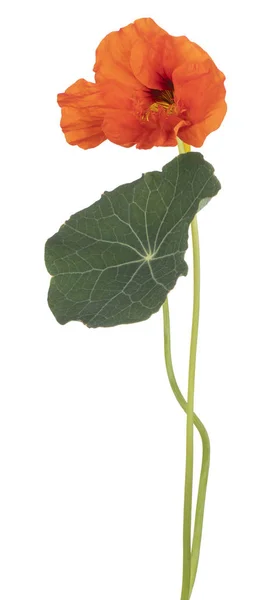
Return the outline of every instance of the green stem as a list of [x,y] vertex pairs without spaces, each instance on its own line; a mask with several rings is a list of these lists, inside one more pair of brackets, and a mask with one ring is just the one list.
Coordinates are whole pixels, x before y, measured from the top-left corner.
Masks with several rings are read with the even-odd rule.
[[[186,456],[183,535],[183,571],[181,600],[189,600],[191,595],[196,576],[199,559],[204,511],[206,493],[210,459],[210,441],[206,430],[201,422],[194,413],[194,397],[195,375],[200,303],[200,261],[198,227],[196,216],[191,224],[193,253],[193,278],[194,282],[193,301],[193,310],[189,366],[188,389],[188,402],[186,402],[179,389],[174,375],[171,356],[169,312],[167,299],[163,307],[164,323],[164,340],[165,358],[168,377],[175,395],[181,406],[187,414],[186,435]],[[193,540],[191,546],[192,502],[193,476],[193,423],[196,426],[201,436],[203,448],[202,462],[198,493],[195,517]],[[177,138],[179,153],[190,152],[190,146]]]
[[[194,584],[198,566],[202,533],[204,510],[207,486],[208,475],[210,463],[210,442],[208,434],[203,424],[196,414],[194,413],[193,421],[195,426],[201,437],[202,443],[202,461],[199,485],[195,518],[193,541],[192,545],[191,564],[190,591],[191,592]],[[169,304],[168,297],[163,305],[164,337],[164,350],[166,369],[171,388],[181,408],[187,413],[187,403],[182,394],[176,380],[172,363],[171,344],[170,325]]]
[[199,319],[200,291],[200,272],[199,249],[199,242],[197,222],[196,216],[191,224],[193,248],[193,279],[194,283],[193,300],[193,312],[190,351],[187,403],[186,444],[185,490],[184,495],[184,511],[183,534],[183,570],[181,600],[189,600],[191,591],[190,587],[191,581],[191,537],[192,515],[193,468],[193,435],[194,401],[195,372]]
[[[194,398],[195,378],[197,347],[200,306],[200,259],[199,238],[197,216],[192,221],[191,225],[193,252],[193,314],[190,351],[189,370],[188,395],[188,405],[192,406],[190,409],[191,419],[193,416],[193,402]],[[208,444],[207,449],[208,466],[206,474],[201,471],[200,486],[202,485],[202,498],[198,495],[196,509],[196,514],[192,550],[193,568],[191,569],[190,588],[190,598],[196,575],[198,564],[200,549],[202,530],[204,510],[207,483],[210,458],[210,442],[207,434],[207,440]],[[187,422],[188,420],[188,411],[187,413]]]

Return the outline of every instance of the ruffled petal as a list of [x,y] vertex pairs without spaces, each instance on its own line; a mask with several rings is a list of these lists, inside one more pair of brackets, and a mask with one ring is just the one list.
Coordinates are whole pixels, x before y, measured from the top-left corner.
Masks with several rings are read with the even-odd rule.
[[168,35],[166,31],[156,24],[154,20],[150,18],[143,18],[139,19],[134,22],[134,26],[138,36],[143,39],[147,41],[151,42],[154,36],[155,37],[164,34]]
[[193,63],[199,64],[205,62],[208,58],[211,60],[208,54],[198,45],[190,40],[185,36],[180,36],[176,37],[172,36],[168,36],[163,51],[162,59],[165,71],[170,79],[172,78],[172,74],[175,69],[181,66]]
[[175,127],[170,127],[168,128],[160,126],[155,126],[150,127],[148,124],[144,124],[144,128],[143,126],[140,139],[138,142],[136,147],[139,149],[150,149],[155,146],[156,147],[173,147],[177,145],[177,138],[176,140],[177,133],[184,121],[179,121]]
[[82,78],[65,90],[65,93],[58,94],[58,105],[62,108],[61,127],[68,143],[72,145],[77,145],[84,149],[92,148],[97,146],[105,140],[106,138],[102,130],[102,124],[104,112],[103,108],[104,104],[101,92],[99,88],[96,84],[87,82]]
[[108,80],[101,84],[100,83],[101,97],[103,100],[105,110],[115,108],[122,110],[126,109],[129,111],[133,110],[133,106],[137,100],[137,98],[141,99],[142,93],[142,86],[138,86],[134,85],[133,87],[121,84],[121,83],[114,80]]
[[131,50],[130,63],[131,69],[136,79],[143,85],[150,89],[162,90],[168,88],[167,76],[163,65],[161,52],[167,36],[159,36],[157,40],[156,38],[151,45],[147,42],[140,39],[134,44]]
[[222,100],[210,110],[212,111],[208,111],[207,115],[202,121],[188,127],[182,127],[177,135],[186,143],[198,148],[202,146],[207,136],[212,132],[219,128],[223,120],[227,110],[226,102]]
[[160,35],[165,32],[150,18],[144,18],[135,21],[135,22],[117,31],[111,33],[106,36],[99,45],[96,52],[96,62],[94,66],[95,76],[96,82],[103,82],[108,79],[113,79],[125,85],[135,85],[135,77],[131,69],[130,60],[131,49],[136,42],[141,39],[150,42],[154,36]]
[[139,141],[137,144],[137,148],[142,149],[148,149],[154,146],[177,146],[177,141],[176,137],[179,129],[188,123],[175,113],[173,114],[167,114],[165,110],[160,106],[157,112],[151,112],[148,114],[148,118],[142,121],[141,132],[141,136]]
[[164,35],[154,35],[150,45],[148,41],[141,39],[134,43],[131,52],[130,65],[135,77],[144,85],[150,88],[163,90],[168,88],[168,84],[171,84],[173,71],[182,65],[194,62],[199,63],[204,61],[208,58],[208,54],[197,45],[193,43],[185,36],[174,37],[164,33]]
[[185,107],[186,119],[190,122],[190,126],[182,128],[179,135],[183,141],[199,148],[203,143],[207,135],[218,128],[223,120],[227,110],[225,99],[224,75],[216,67],[212,61],[209,59],[202,63],[196,64],[189,63],[174,71],[173,74],[174,94],[175,100],[179,105]]
[[140,121],[132,114],[130,114],[127,110],[109,109],[107,112],[102,125],[102,128],[108,140],[116,144],[126,147],[130,147],[138,143],[142,134]]
[[130,147],[134,145],[139,149],[149,149],[155,146],[176,146],[177,142],[176,138],[178,130],[187,123],[176,115],[168,116],[162,106],[158,112],[151,112],[145,117],[138,118],[132,111],[116,109],[107,109],[102,128],[107,138],[114,143],[126,147]]

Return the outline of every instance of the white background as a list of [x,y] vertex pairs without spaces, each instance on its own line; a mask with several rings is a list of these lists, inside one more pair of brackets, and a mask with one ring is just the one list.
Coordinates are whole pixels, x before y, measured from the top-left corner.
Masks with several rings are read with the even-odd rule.
[[[45,303],[49,280],[43,263],[44,242],[73,213],[97,200],[103,191],[139,177],[143,171],[158,169],[175,156],[175,149],[129,150],[107,143],[87,152],[67,145],[59,127],[60,113],[55,96],[80,77],[92,80],[95,47],[107,33],[147,15],[173,35],[186,35],[206,49],[226,75],[228,114],[221,128],[207,139],[202,151],[215,168],[222,185],[222,191],[199,216],[202,266],[202,304],[195,408],[209,429],[212,445],[212,461],[200,566],[193,600],[256,599],[264,597],[263,572],[263,332],[263,165],[260,143],[263,136],[263,63],[261,59],[262,18],[255,2],[160,2],[144,0],[129,2],[52,1],[6,3],[2,20],[1,134],[2,166],[1,255],[1,340],[3,344],[0,437],[1,600],[136,600],[172,600],[180,598],[181,568],[181,539],[185,440],[185,419],[170,390],[164,369],[161,312],[142,324],[106,329],[89,330],[77,322],[60,327]],[[188,278],[182,278],[170,295],[174,364],[184,394],[186,387],[192,287],[191,270]],[[199,469],[200,447],[196,439],[196,473]]]

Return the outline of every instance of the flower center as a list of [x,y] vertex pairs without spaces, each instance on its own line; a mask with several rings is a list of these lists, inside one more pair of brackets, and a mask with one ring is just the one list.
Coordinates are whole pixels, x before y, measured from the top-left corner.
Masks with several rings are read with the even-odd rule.
[[166,79],[165,83],[166,89],[161,90],[157,89],[149,89],[146,94],[144,100],[144,104],[139,101],[138,104],[138,114],[140,118],[145,121],[151,121],[156,123],[157,119],[174,117],[174,121],[181,118],[181,117],[186,110],[174,97],[174,88],[172,82]]
[[151,96],[154,101],[154,102],[151,106],[157,105],[161,105],[168,109],[172,104],[173,106],[174,102],[173,87],[172,89],[164,90],[160,90],[152,89],[151,92]]
[[170,89],[161,90],[153,89],[150,90],[150,97],[152,101],[149,107],[146,115],[148,121],[148,116],[150,112],[158,113],[161,109],[165,110],[167,114],[171,114],[175,112],[176,107],[175,106],[173,90],[173,86],[168,81],[168,89],[170,86]]

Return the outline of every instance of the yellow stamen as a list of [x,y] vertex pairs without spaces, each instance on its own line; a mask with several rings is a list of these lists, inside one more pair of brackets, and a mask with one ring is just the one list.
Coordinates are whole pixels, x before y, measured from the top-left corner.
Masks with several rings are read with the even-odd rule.
[[173,90],[157,90],[153,89],[155,90],[151,90],[151,96],[154,101],[150,105],[147,111],[142,117],[143,119],[148,121],[151,112],[157,113],[159,111],[159,107],[161,107],[165,110],[167,114],[171,114],[176,112],[177,110],[176,106],[174,101]]

